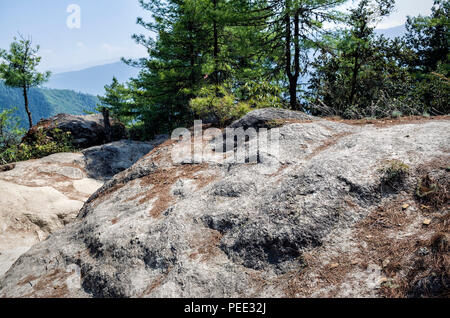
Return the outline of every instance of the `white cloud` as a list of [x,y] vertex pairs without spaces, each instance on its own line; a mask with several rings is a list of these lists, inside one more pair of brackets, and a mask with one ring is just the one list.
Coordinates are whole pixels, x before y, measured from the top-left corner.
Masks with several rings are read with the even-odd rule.
[[[402,25],[406,23],[407,16],[429,15],[431,12],[431,8],[433,4],[433,0],[396,0],[395,8],[391,14],[380,21],[376,25],[377,29],[384,29],[398,26]],[[340,10],[347,10],[351,8],[355,8],[360,1],[354,0],[347,2],[343,5],[337,8]],[[333,28],[335,25],[331,23],[325,23],[324,26],[327,29]]]
[[377,28],[384,29],[402,25],[406,23],[407,16],[429,15],[431,12],[431,8],[433,4],[433,0],[396,0],[396,4],[395,9],[391,14],[378,24]]

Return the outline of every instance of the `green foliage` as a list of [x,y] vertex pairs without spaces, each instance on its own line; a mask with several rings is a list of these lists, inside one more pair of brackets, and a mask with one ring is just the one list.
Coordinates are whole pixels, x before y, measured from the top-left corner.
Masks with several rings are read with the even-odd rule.
[[435,115],[449,114],[450,94],[450,64],[449,59],[450,33],[449,29],[450,23],[450,3],[447,1],[435,0],[432,8],[432,12],[430,16],[408,17],[406,27],[408,32],[404,38],[410,50],[414,52],[414,56],[408,63],[413,77],[412,90],[411,94],[413,100],[418,100],[426,112]]
[[139,18],[137,22],[147,30],[156,34],[156,41],[141,34],[133,36],[137,43],[146,47],[149,52],[149,57],[138,61],[126,61],[132,65],[141,66],[141,71],[138,77],[130,81],[126,86],[129,92],[125,91],[116,84],[112,91],[107,92],[106,98],[120,106],[121,110],[113,105],[113,113],[130,115],[129,122],[140,129],[143,135],[150,137],[158,133],[166,133],[176,127],[182,126],[193,119],[193,115],[189,108],[189,100],[194,97],[201,85],[205,83],[203,69],[208,57],[205,53],[211,48],[207,45],[211,31],[206,27],[205,22],[210,16],[210,1],[173,1],[152,0],[148,1],[140,1],[142,7],[152,12],[154,22],[148,23]]
[[282,88],[266,81],[261,82],[251,81],[238,86],[233,91],[231,83],[225,83],[221,85],[210,85],[202,87],[199,91],[196,98],[191,99],[190,106],[196,116],[202,119],[213,123],[223,127],[235,120],[240,118],[250,111],[259,108],[265,108],[270,107],[279,108],[284,106],[283,102],[280,96],[282,92]]
[[[44,114],[43,118],[47,118],[56,114],[65,113],[76,115],[82,115],[87,112],[95,110],[95,106],[98,102],[98,100],[95,96],[65,89],[64,90],[60,89],[36,88],[30,90],[29,95],[30,101],[33,101],[35,96],[40,94],[49,106],[51,114]],[[40,105],[33,104],[37,109]]]
[[101,103],[97,105],[96,110],[101,113],[103,107],[106,107],[110,112],[111,116],[117,119],[121,122],[128,126],[136,118],[135,113],[133,110],[133,93],[131,89],[124,84],[119,83],[117,79],[114,77],[111,85],[105,85],[105,96],[98,96],[99,102]]
[[450,114],[450,82],[448,65],[446,69],[440,65],[443,65],[438,63],[437,70],[429,73],[416,73],[413,79],[415,80],[411,84],[410,91],[406,94],[411,103],[417,105],[416,108],[421,110],[424,114],[441,115]]
[[391,186],[395,184],[396,183],[401,182],[408,173],[409,173],[410,167],[404,163],[398,160],[392,160],[384,167],[380,169],[380,173],[382,174],[382,182]]
[[[156,36],[134,35],[134,39],[148,50],[150,56],[136,61],[128,60],[127,63],[141,68],[139,75],[125,84],[115,80],[105,87],[105,94],[98,107],[107,107],[113,116],[125,123],[140,138],[150,138],[156,134],[169,132],[176,127],[191,125],[195,118],[200,118],[223,126],[252,109],[266,107],[286,107],[316,115],[336,115],[348,118],[398,117],[408,115],[432,115],[448,113],[449,98],[448,27],[448,1],[436,0],[430,17],[408,18],[408,36],[391,40],[375,34],[376,24],[391,13],[394,7],[395,0],[360,0],[357,7],[345,14],[335,9],[347,0],[261,0],[255,1],[233,0],[139,0],[142,8],[151,12],[153,18],[150,23],[139,18],[137,23]],[[324,23],[342,22],[342,28],[331,32],[325,31]],[[307,85],[301,82],[307,75],[311,75]]]
[[32,115],[29,108],[28,95],[28,90],[32,87],[38,86],[47,81],[51,74],[50,72],[40,73],[36,69],[42,58],[36,55],[39,50],[39,46],[33,49],[31,39],[25,39],[21,34],[19,38],[14,37],[14,42],[11,43],[9,51],[4,50],[0,50],[0,59],[3,60],[0,64],[0,78],[4,78],[6,86],[21,88],[23,92],[25,108],[28,118],[30,129],[33,125]]
[[[325,37],[321,53],[314,63],[315,71],[311,74],[308,110],[317,115],[338,115],[346,118],[383,117],[402,113],[407,114],[408,110],[400,106],[398,102],[401,97],[405,95],[409,88],[405,83],[410,82],[410,76],[406,67],[402,61],[408,59],[410,53],[403,42],[398,39],[389,40],[381,36],[375,36],[373,23],[380,17],[387,15],[392,9],[393,1],[379,1],[374,8],[369,0],[359,2],[358,8],[352,9],[346,23],[351,28],[337,31]],[[316,104],[323,104],[329,108],[316,108]]]
[[251,81],[240,86],[233,92],[231,88],[232,85],[225,83],[222,85],[211,85],[202,87],[199,92],[197,97],[190,100],[190,106],[197,117],[209,122],[216,124],[223,127],[232,122],[240,118],[252,110],[259,108],[265,108],[270,107],[279,108],[284,106],[280,97],[282,89],[279,86],[273,85],[268,82],[260,82]]
[[0,113],[0,165],[21,161],[40,158],[56,153],[65,152],[70,152],[76,150],[72,144],[72,137],[70,133],[56,128],[52,130],[44,132],[41,126],[33,135],[33,141],[30,143],[21,143],[20,141],[25,131],[25,130],[19,128],[18,118],[12,116],[14,109],[10,110],[5,110]]
[[8,109],[0,112],[0,149],[5,149],[17,144],[22,136],[25,132],[24,130],[19,128],[19,121],[17,117],[13,117],[12,115],[17,109]]
[[51,74],[50,72],[41,73],[36,71],[36,69],[42,58],[36,55],[39,49],[39,46],[33,49],[31,39],[26,39],[19,34],[19,38],[14,37],[14,42],[11,43],[9,51],[4,50],[0,50],[0,56],[4,61],[0,65],[0,76],[4,79],[7,86],[16,87],[24,87],[28,88],[39,85],[47,81]]
[[240,87],[236,90],[236,94],[240,100],[248,104],[252,108],[266,108],[271,107],[276,108],[280,108],[285,106],[283,99],[281,97],[283,90],[279,85],[273,84],[266,81],[256,82],[258,81],[251,81],[246,83]]
[[72,137],[70,132],[64,132],[61,130],[56,128],[50,131],[44,132],[41,126],[34,134],[35,139],[31,144],[23,143],[11,145],[0,150],[0,163],[5,164],[15,162],[41,158],[55,153],[68,152],[72,152],[76,150],[72,144]]
[[239,102],[233,94],[224,86],[218,86],[212,85],[210,86],[206,86],[201,89],[198,97],[190,101],[190,106],[197,116],[209,122],[215,123],[222,127],[243,116],[252,109],[247,102]]
[[[296,106],[297,78],[306,72],[306,67],[300,70],[300,59],[306,63],[307,51],[311,46],[311,40],[322,27],[322,23],[338,19],[339,13],[330,10],[347,0],[282,1],[278,0],[247,1],[239,0],[187,0],[183,1],[167,0],[139,0],[142,8],[152,12],[153,22],[147,22],[138,17],[138,24],[157,36],[155,40],[144,35],[133,35],[134,39],[148,50],[150,57],[135,61],[127,60],[128,64],[141,67],[141,71],[138,77],[125,84],[114,82],[105,88],[105,96],[101,98],[101,107],[106,106],[133,129],[139,129],[143,136],[151,137],[157,133],[163,133],[180,126],[191,125],[195,116],[213,116],[221,125],[251,108],[286,106],[285,97],[287,92],[291,92],[291,99]],[[297,30],[302,25],[301,32],[296,31],[288,36],[291,44],[287,47],[297,50],[292,56],[292,68],[286,64],[288,54],[284,38],[288,29]],[[291,74],[295,72],[295,80],[289,78],[291,88],[287,90],[283,85]],[[224,111],[219,111],[218,107],[224,107]],[[225,93],[221,86],[227,86]]]
[[345,0],[312,0],[308,1],[292,0],[285,1],[267,1],[266,6],[260,9],[263,15],[256,20],[266,26],[262,33],[263,42],[261,44],[263,50],[262,55],[266,57],[269,61],[270,69],[273,75],[277,80],[285,83],[285,95],[289,96],[289,108],[296,110],[300,110],[299,97],[300,78],[307,74],[310,61],[309,53],[311,49],[321,47],[320,38],[323,33],[323,27],[324,23],[331,23],[341,21],[344,15],[334,9],[347,1]]
[[[444,18],[431,18],[409,19],[408,34],[406,38],[387,39],[382,36],[374,36],[373,17],[378,10],[378,17],[388,14],[392,8],[392,1],[378,1],[379,8],[375,11],[369,0],[362,0],[356,9],[352,10],[347,22],[351,29],[338,31],[324,39],[320,54],[313,65],[315,69],[311,77],[306,109],[316,115],[337,115],[347,118],[380,117],[397,117],[402,115],[445,114],[449,112],[449,88],[447,55],[444,51],[442,44],[444,41],[448,53],[448,33],[442,32]],[[432,59],[441,58],[445,61],[429,63],[426,55]],[[444,12],[443,7],[439,10],[434,8],[434,15]],[[435,5],[443,5],[439,0]],[[427,41],[425,34],[430,37]],[[433,68],[432,71],[424,72]]]
[[414,68],[422,71],[428,73],[436,70],[439,63],[446,63],[448,73],[448,60],[450,40],[449,28],[450,26],[450,2],[447,0],[435,0],[432,8],[432,12],[430,16],[408,17],[406,25],[407,31],[405,38],[409,46],[416,54],[415,59],[409,64]]

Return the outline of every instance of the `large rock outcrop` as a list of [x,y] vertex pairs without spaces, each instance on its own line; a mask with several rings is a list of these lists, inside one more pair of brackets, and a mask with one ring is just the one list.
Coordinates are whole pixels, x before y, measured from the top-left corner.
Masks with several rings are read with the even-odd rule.
[[11,164],[5,172],[0,172],[0,275],[6,272],[15,260],[37,242],[44,240],[49,234],[73,221],[86,200],[111,177],[115,174],[131,166],[141,157],[149,152],[157,142],[151,143],[145,143],[124,140],[87,149],[80,153],[59,153],[41,159]]
[[[318,119],[303,114],[283,112],[283,123],[279,122],[279,156],[274,156],[270,149],[258,152],[258,163],[222,164],[211,162],[175,165],[171,159],[172,150],[182,141],[168,141],[153,150],[130,168],[116,175],[92,195],[80,211],[77,220],[35,246],[20,258],[0,280],[0,297],[234,297],[377,296],[408,275],[408,267],[398,271],[401,262],[409,262],[419,254],[425,262],[436,251],[422,243],[438,230],[445,237],[447,229],[440,220],[449,214],[440,208],[429,212],[422,205],[431,209],[431,204],[415,200],[417,177],[429,168],[435,180],[448,181],[450,125],[449,118],[388,122],[377,125],[350,125],[345,123]],[[252,114],[232,126],[265,127],[260,123],[278,119],[271,110],[264,110],[264,119]]]
[[[45,134],[52,138],[52,131],[57,128],[64,132],[70,132],[72,136],[74,146],[81,149],[103,144],[105,143],[106,137],[104,121],[102,114],[81,115],[59,114],[48,119],[43,119],[30,129],[23,139],[23,142],[27,143],[31,143],[36,139],[36,135],[39,130],[43,130],[44,134]],[[124,125],[112,119],[111,120],[111,141],[117,141],[126,138],[126,133]]]

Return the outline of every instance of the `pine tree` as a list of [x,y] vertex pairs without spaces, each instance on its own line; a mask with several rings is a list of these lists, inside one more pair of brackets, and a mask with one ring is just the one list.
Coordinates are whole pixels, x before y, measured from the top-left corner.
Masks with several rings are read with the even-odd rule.
[[412,57],[412,53],[406,46],[405,42],[399,38],[392,40],[387,39],[383,36],[376,36],[374,31],[377,20],[389,14],[393,7],[393,1],[377,1],[377,6],[373,6],[369,0],[362,0],[356,8],[351,10],[346,23],[350,28],[337,31],[324,38],[324,43],[321,53],[314,63],[309,86],[310,105],[309,110],[316,115],[338,115],[349,118],[357,118],[367,116],[390,116],[392,112],[421,113],[411,100],[409,95],[411,90],[411,76],[408,71],[408,62]]
[[427,113],[437,115],[450,114],[450,64],[449,59],[450,33],[449,29],[450,21],[450,3],[447,1],[435,0],[432,8],[432,12],[430,16],[408,17],[406,26],[407,32],[405,39],[409,47],[415,54],[415,58],[411,59],[407,61],[410,67],[415,80],[412,86],[413,98],[423,104]]
[[435,71],[439,63],[448,63],[449,50],[450,44],[450,1],[435,0],[432,8],[432,12],[430,16],[408,17],[406,25],[407,30],[406,39],[410,48],[416,53],[417,57],[413,62],[411,66],[419,69],[425,72]]
[[33,122],[28,100],[28,90],[32,87],[38,86],[47,81],[50,76],[51,72],[40,73],[35,70],[41,59],[37,54],[39,47],[33,48],[31,39],[25,39],[21,34],[18,38],[14,36],[14,41],[11,45],[8,53],[6,50],[0,50],[0,57],[5,61],[0,64],[0,78],[4,78],[6,86],[22,88],[23,92],[25,109],[27,114],[30,128],[33,126]]
[[127,63],[141,67],[140,75],[129,84],[133,89],[133,98],[136,109],[140,112],[139,119],[143,124],[146,131],[151,135],[157,132],[168,131],[174,127],[184,124],[192,115],[189,109],[189,100],[193,97],[204,79],[201,71],[206,59],[205,52],[209,33],[204,26],[205,17],[204,13],[209,5],[208,1],[166,1],[154,0],[148,1],[140,0],[141,6],[153,14],[154,22],[145,22],[142,18],[138,18],[138,23],[151,33],[156,35],[156,39],[142,35],[133,35],[137,43],[146,47],[149,53],[149,57],[136,61],[127,61]]
[[283,78],[287,83],[290,107],[292,109],[300,109],[300,105],[298,99],[298,89],[300,76],[307,73],[308,56],[309,50],[320,42],[319,38],[323,30],[323,23],[338,21],[341,17],[340,13],[333,9],[347,1],[345,0],[268,0],[262,18],[267,26],[264,46],[266,54],[271,57],[272,61],[275,66],[273,70],[275,74],[283,74]]
[[[254,90],[254,85],[248,90],[248,81],[262,79],[270,59],[261,55],[260,42],[261,30],[267,26],[260,23],[260,12],[254,9],[258,5],[242,0],[191,0],[181,1],[141,0],[141,6],[153,13],[154,22],[148,22],[138,19],[139,24],[156,36],[155,40],[144,35],[133,35],[136,41],[148,49],[149,57],[138,61],[125,61],[142,69],[138,77],[130,82],[128,86],[133,87],[132,96],[133,104],[146,131],[151,135],[157,132],[168,131],[173,128],[191,122],[196,115],[190,107],[190,101],[196,97],[204,87],[213,86],[216,97],[220,98],[225,85],[228,94],[236,94],[244,98],[251,99],[248,93]],[[260,25],[247,23],[255,18]],[[107,95],[112,98],[115,93],[107,90]]]

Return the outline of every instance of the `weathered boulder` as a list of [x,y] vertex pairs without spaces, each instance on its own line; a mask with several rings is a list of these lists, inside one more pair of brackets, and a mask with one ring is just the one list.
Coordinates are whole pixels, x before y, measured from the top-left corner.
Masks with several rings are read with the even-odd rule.
[[[23,142],[28,143],[32,143],[36,138],[36,134],[41,128],[44,133],[50,137],[52,137],[52,130],[57,128],[64,132],[70,132],[72,136],[74,146],[81,149],[103,144],[106,142],[106,136],[104,124],[104,120],[102,114],[81,115],[60,114],[48,119],[43,119],[30,129],[23,139]],[[111,120],[111,141],[117,141],[127,137],[124,125],[112,119]]]
[[[274,157],[269,150],[260,151],[258,164],[218,163],[207,162],[177,165],[172,163],[171,154],[181,141],[167,141],[153,150],[130,168],[116,175],[93,194],[84,205],[75,221],[35,246],[20,258],[0,280],[0,297],[268,297],[379,296],[390,281],[386,276],[397,268],[400,260],[411,260],[406,252],[421,247],[414,245],[437,230],[438,215],[428,227],[422,224],[424,212],[411,194],[416,190],[416,172],[428,165],[438,170],[449,165],[450,120],[445,118],[378,125],[355,125],[311,118],[305,122],[286,121],[279,129],[279,155]],[[387,184],[382,168],[392,160],[401,161],[409,170],[403,182]],[[237,125],[252,127],[267,120],[252,113],[252,123]],[[401,210],[406,201],[410,208]]]
[[256,129],[261,128],[272,128],[275,126],[280,126],[289,122],[300,122],[311,121],[312,119],[319,120],[319,119],[301,112],[293,111],[284,109],[274,108],[263,108],[251,112],[246,115],[240,119],[232,123],[229,127],[232,128],[237,128],[241,127],[247,129],[251,127]]
[[15,163],[0,173],[0,275],[6,272],[13,262],[34,244],[45,239],[49,234],[73,221],[78,212],[90,195],[103,185],[104,181],[110,178],[115,174],[128,168],[155,146],[155,142],[151,143],[135,142],[124,140],[100,146],[86,149],[81,153],[59,153],[41,159]]
[[118,173],[128,168],[141,157],[149,152],[156,145],[165,141],[168,137],[164,135],[159,135],[151,142],[143,142],[124,140],[94,147],[89,148],[82,151],[85,159],[87,173],[88,177],[100,180],[105,180],[109,179]]

